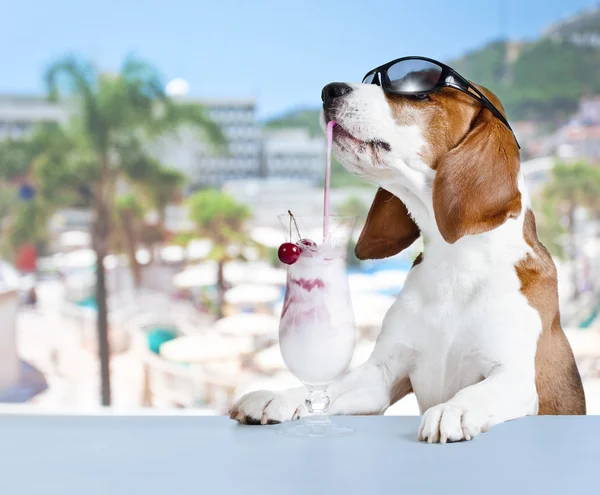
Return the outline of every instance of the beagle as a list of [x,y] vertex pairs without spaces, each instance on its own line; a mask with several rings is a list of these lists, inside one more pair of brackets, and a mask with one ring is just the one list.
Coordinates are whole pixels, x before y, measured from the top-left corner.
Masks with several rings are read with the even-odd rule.
[[[324,90],[323,123],[334,120],[334,153],[347,170],[379,186],[355,250],[361,260],[394,256],[422,236],[424,248],[412,266],[402,291],[385,317],[373,352],[367,362],[339,378],[329,388],[331,414],[358,415],[383,414],[388,407],[408,394],[415,393],[422,417],[418,438],[431,443],[470,440],[493,425],[527,415],[586,414],[584,391],[571,348],[560,325],[556,267],[547,249],[539,242],[521,168],[518,145],[509,127],[476,99],[451,87],[443,87],[422,97],[389,93],[377,84],[330,84]],[[243,396],[232,408],[231,417],[242,423],[271,423],[292,420],[304,414],[305,387],[280,392],[258,391]],[[484,87],[472,85],[504,114],[497,97]]]

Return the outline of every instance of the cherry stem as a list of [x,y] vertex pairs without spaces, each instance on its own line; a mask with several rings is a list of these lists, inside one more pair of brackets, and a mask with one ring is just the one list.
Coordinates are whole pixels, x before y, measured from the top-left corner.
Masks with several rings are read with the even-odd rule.
[[302,237],[299,231],[299,229],[296,221],[294,216],[290,210],[288,210],[288,212],[290,216],[290,241],[291,239],[291,220],[293,220],[296,230],[298,234],[299,240],[303,238]]

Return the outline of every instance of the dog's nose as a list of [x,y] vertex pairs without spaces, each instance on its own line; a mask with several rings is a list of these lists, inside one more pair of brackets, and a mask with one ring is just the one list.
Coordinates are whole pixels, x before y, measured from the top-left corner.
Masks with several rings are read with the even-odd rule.
[[323,88],[322,93],[322,100],[325,107],[329,106],[333,103],[334,99],[342,96],[352,91],[352,88],[348,84],[342,83],[330,83]]

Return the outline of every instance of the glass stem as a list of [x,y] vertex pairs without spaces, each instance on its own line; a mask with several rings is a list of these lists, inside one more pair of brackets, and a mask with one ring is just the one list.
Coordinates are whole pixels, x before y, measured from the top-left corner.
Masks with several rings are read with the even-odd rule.
[[308,395],[305,400],[305,404],[307,408],[310,417],[322,417],[327,416],[327,413],[330,402],[330,400],[326,389],[309,389]]

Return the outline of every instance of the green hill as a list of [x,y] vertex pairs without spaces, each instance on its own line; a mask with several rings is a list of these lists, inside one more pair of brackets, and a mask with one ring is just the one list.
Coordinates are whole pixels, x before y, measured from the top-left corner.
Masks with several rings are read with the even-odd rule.
[[[600,94],[600,8],[583,12],[553,25],[537,40],[526,42],[495,41],[488,44],[448,63],[467,78],[485,86],[496,93],[503,103],[511,120],[535,120],[550,123],[557,123],[576,110],[580,97],[587,94]],[[318,110],[306,110],[291,112],[268,122],[267,127],[305,127],[313,134],[319,133]]]
[[[496,42],[449,63],[458,71],[469,79],[487,87],[497,94],[505,107],[510,119],[517,120],[560,121],[576,110],[579,100],[583,95],[600,93],[600,48],[593,46],[576,44],[566,40],[545,38],[532,43],[524,43],[517,46],[506,42]],[[510,51],[517,52],[512,61]]]

